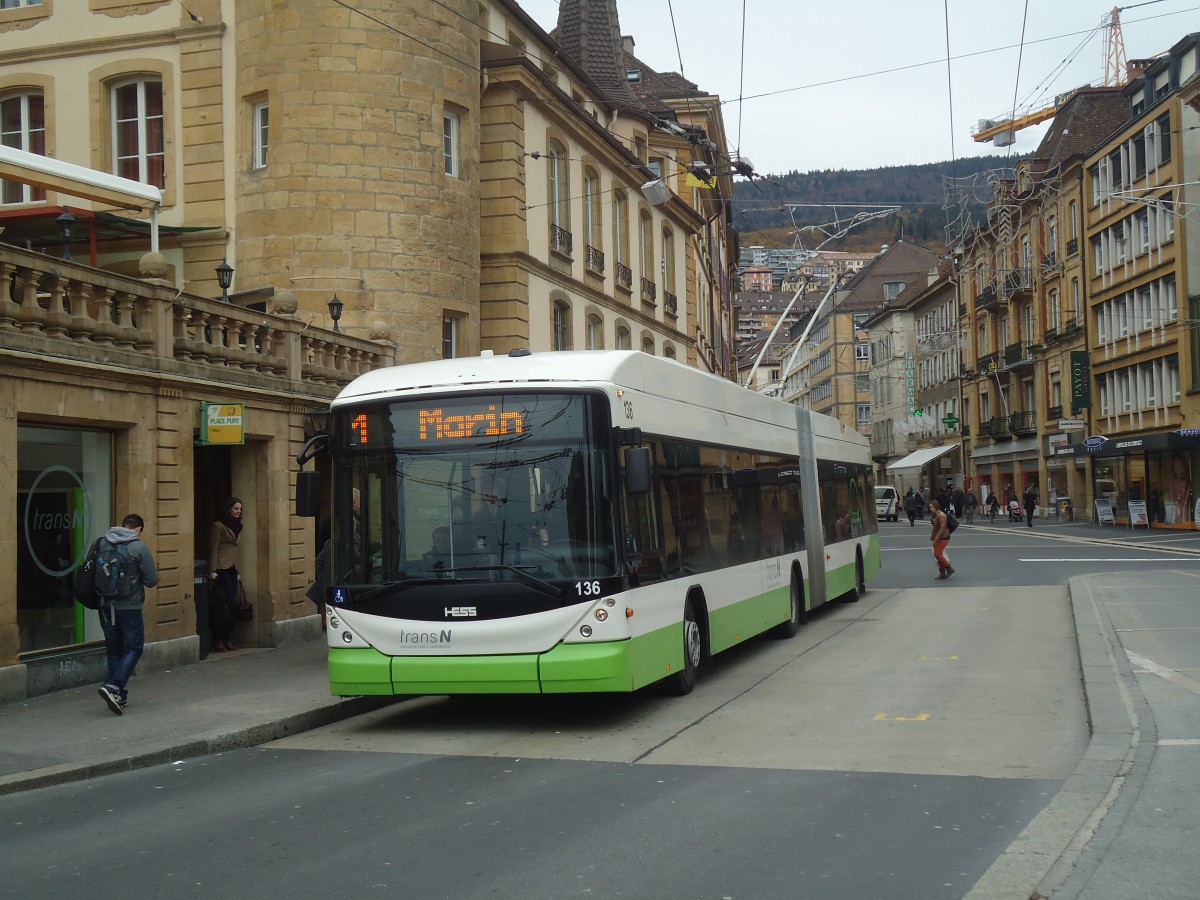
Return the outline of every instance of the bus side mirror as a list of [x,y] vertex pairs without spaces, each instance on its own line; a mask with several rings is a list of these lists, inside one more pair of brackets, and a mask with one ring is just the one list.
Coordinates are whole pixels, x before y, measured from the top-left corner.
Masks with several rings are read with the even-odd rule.
[[314,517],[318,514],[320,493],[320,477],[318,472],[314,470],[302,470],[297,474],[296,487],[296,515],[302,517]]
[[649,448],[641,447],[630,447],[625,450],[624,458],[626,490],[631,494],[641,494],[650,492],[652,487],[651,476],[651,454]]

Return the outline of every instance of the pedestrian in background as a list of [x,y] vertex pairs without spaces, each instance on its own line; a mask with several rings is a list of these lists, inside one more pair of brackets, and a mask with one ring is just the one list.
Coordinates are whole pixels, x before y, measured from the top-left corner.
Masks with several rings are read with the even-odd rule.
[[973,523],[974,518],[978,505],[978,498],[972,489],[968,489],[965,496],[965,503],[967,523],[969,524]]
[[130,593],[103,603],[99,609],[100,623],[105,637],[107,676],[98,692],[114,714],[121,715],[128,702],[127,683],[143,653],[145,640],[143,612],[145,588],[156,586],[159,578],[152,555],[140,538],[145,522],[140,515],[130,514],[123,519],[121,525],[111,527],[104,536],[101,547],[104,551],[103,540],[114,547],[120,546],[137,570]]
[[239,574],[237,568],[239,560],[239,540],[243,525],[244,506],[238,497],[228,497],[223,505],[220,517],[212,523],[210,531],[209,575],[210,583],[217,589],[210,603],[213,650],[218,652],[238,650],[232,642],[232,633],[234,625],[234,608],[237,598]]
[[911,527],[915,527],[915,522],[920,504],[920,495],[912,488],[910,488],[904,498],[903,505]]
[[1027,526],[1033,528],[1033,519],[1038,500],[1038,493],[1036,485],[1030,485],[1027,489],[1024,496],[1024,507],[1026,515]]
[[955,572],[945,552],[950,540],[950,533],[946,514],[938,500],[933,500],[930,504],[932,529],[931,534],[931,542],[933,546],[933,554],[939,568],[939,574],[935,580],[942,580],[948,578]]

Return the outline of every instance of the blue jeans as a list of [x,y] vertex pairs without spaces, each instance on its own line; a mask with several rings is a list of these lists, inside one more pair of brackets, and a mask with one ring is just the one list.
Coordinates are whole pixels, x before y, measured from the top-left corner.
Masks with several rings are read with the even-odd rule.
[[110,606],[105,606],[99,612],[101,624],[105,638],[107,657],[107,678],[104,685],[118,688],[123,700],[127,696],[126,686],[144,650],[144,625],[142,609],[115,610]]

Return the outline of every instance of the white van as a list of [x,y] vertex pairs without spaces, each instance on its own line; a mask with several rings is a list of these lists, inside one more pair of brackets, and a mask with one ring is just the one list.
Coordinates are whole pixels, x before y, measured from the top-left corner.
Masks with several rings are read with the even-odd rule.
[[896,488],[891,486],[875,486],[875,496],[877,519],[897,522],[900,514],[900,495]]

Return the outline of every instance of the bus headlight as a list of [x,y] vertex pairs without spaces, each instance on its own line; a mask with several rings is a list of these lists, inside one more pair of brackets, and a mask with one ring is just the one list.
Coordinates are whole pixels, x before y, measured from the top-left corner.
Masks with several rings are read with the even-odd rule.
[[593,631],[591,625],[583,624],[580,629],[580,633],[584,638],[588,638],[592,635]]
[[606,621],[608,617],[608,611],[603,608],[597,608],[594,613],[595,618],[599,621],[602,622]]

